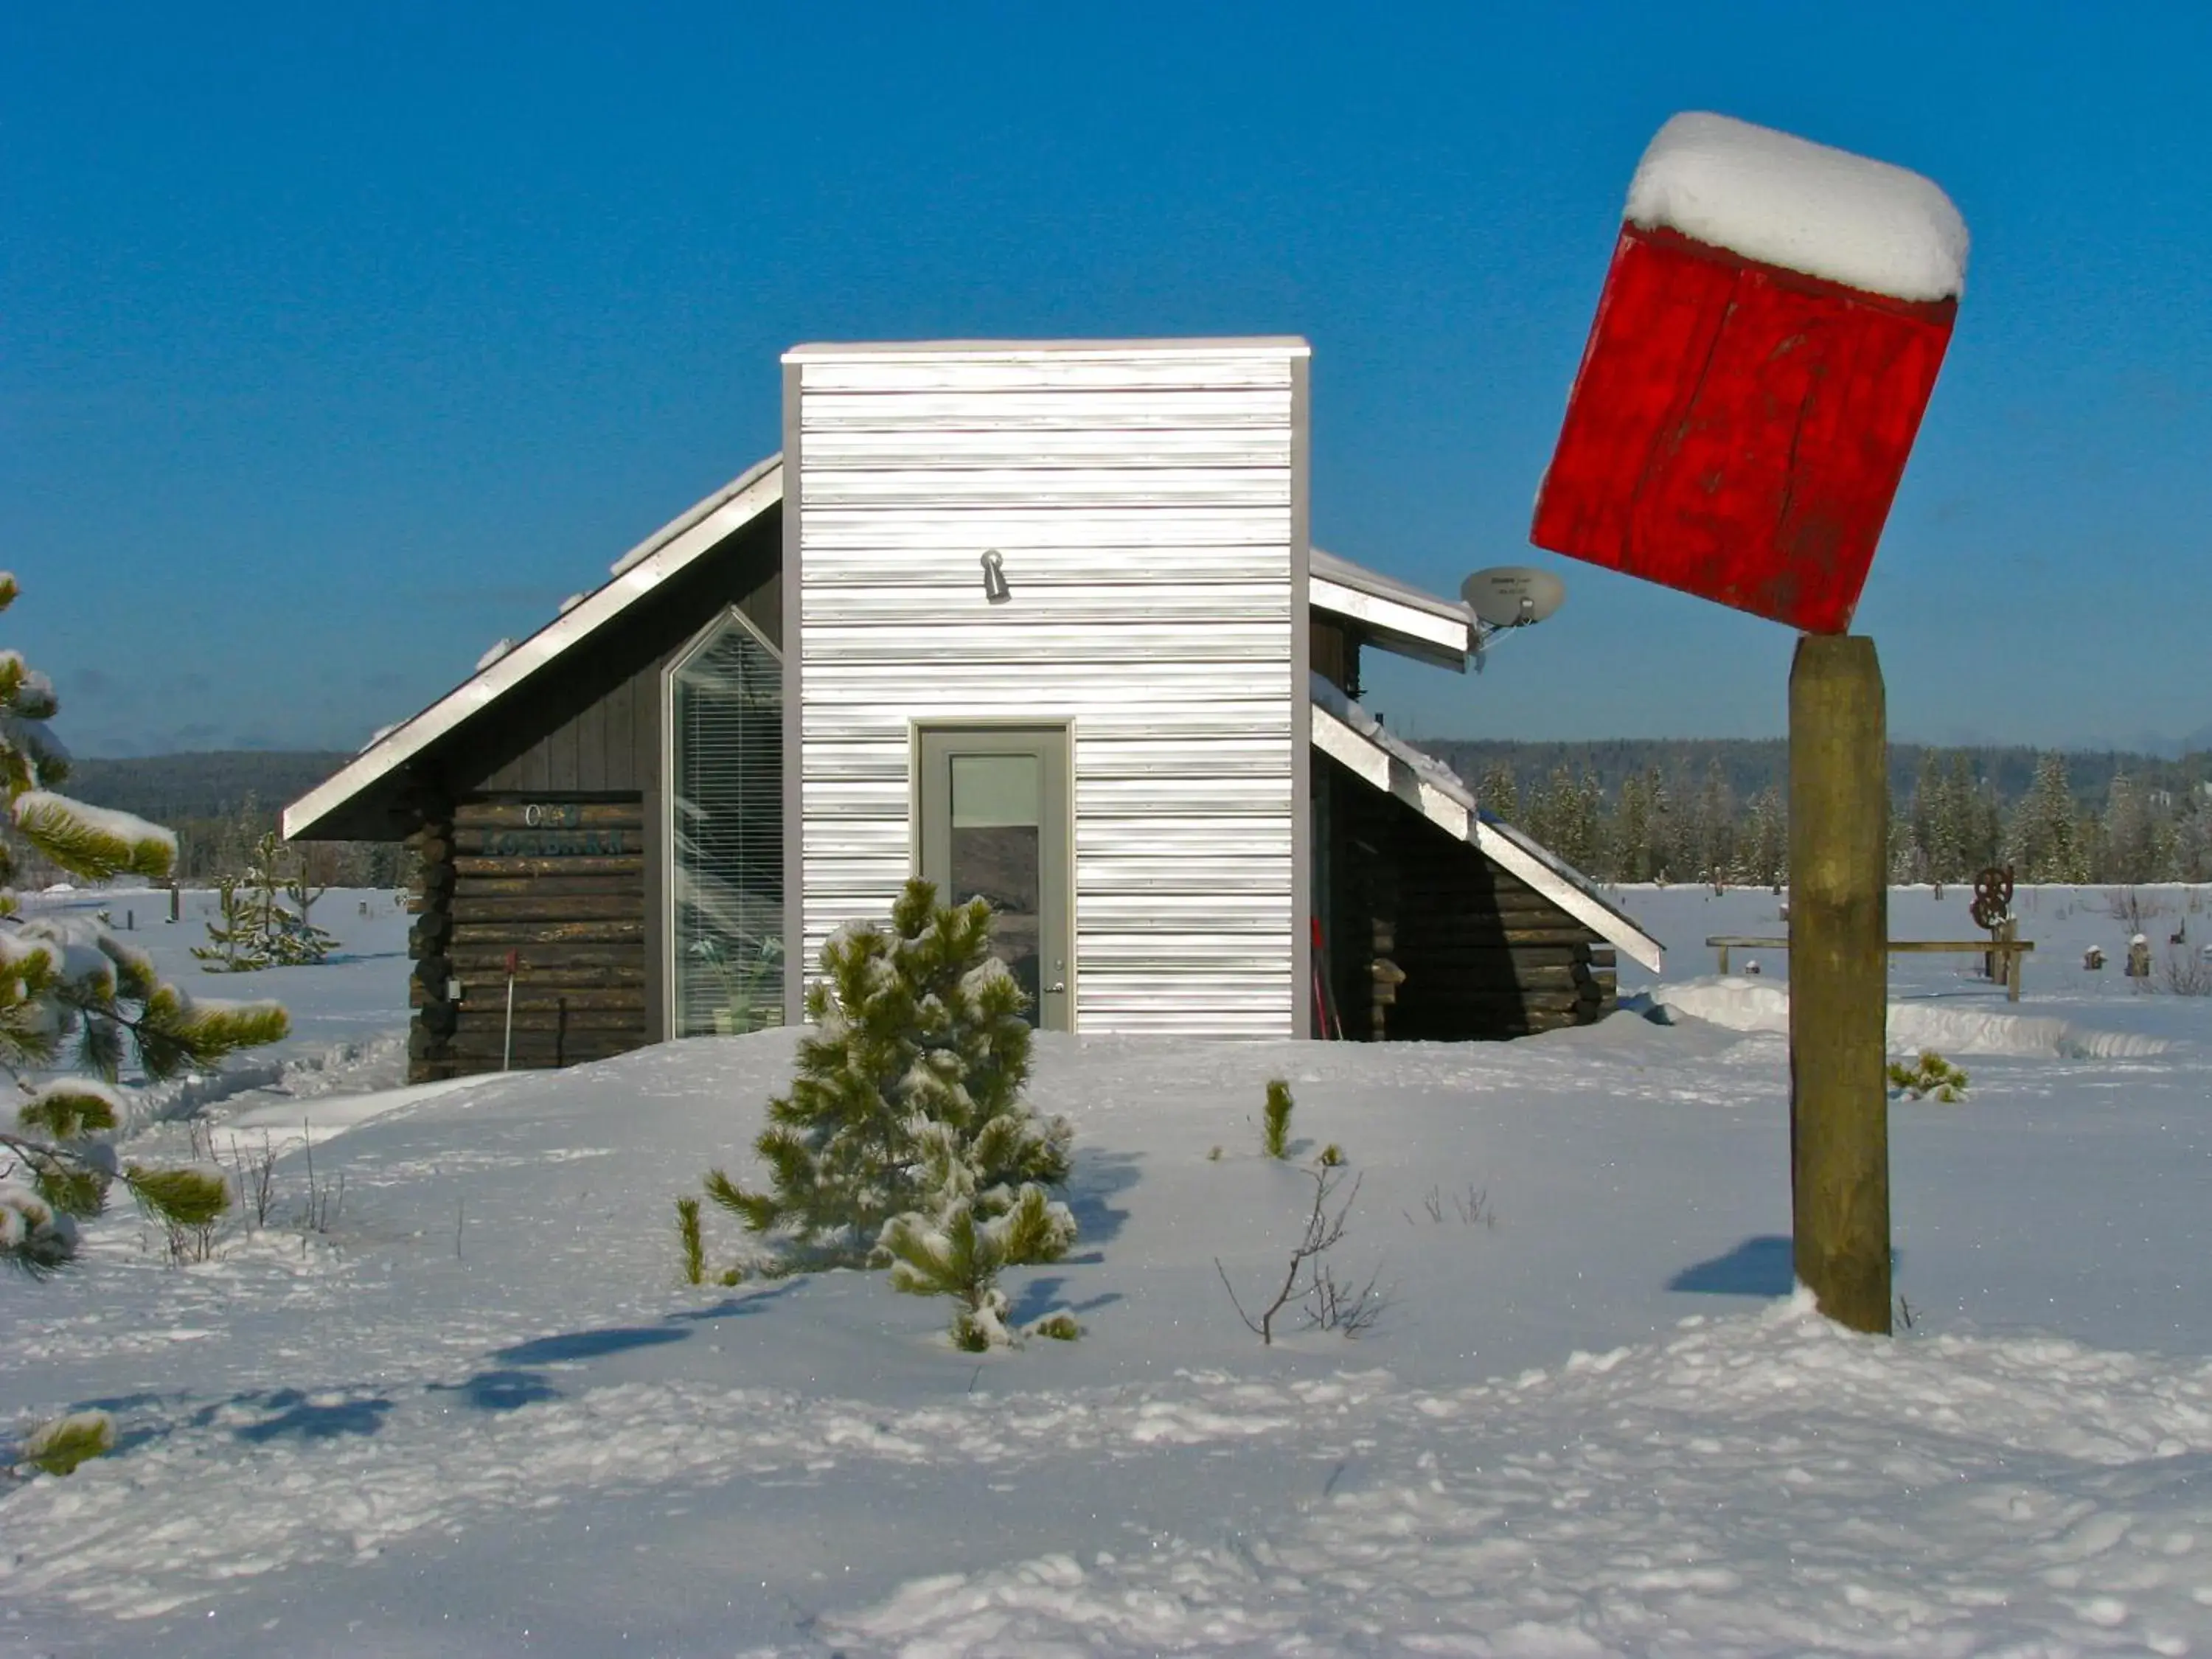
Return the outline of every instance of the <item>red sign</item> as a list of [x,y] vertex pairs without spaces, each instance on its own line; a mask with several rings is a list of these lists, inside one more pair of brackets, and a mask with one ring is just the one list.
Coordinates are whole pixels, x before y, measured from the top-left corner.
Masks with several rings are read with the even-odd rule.
[[1846,631],[1950,337],[1957,301],[1905,301],[1766,264],[1668,230],[1624,224],[1550,469],[1538,498],[1530,539],[1540,547],[1637,575],[1814,633]]

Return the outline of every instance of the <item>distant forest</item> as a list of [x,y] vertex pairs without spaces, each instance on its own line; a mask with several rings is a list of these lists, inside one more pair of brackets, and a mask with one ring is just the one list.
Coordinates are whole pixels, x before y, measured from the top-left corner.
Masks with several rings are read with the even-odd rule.
[[[2172,760],[2115,751],[2059,753],[2016,746],[1943,748],[1899,743],[1890,747],[1892,876],[1896,881],[1962,881],[1989,864],[2012,863],[2020,881],[2212,880],[2212,751]],[[1608,881],[1714,879],[1771,885],[1786,865],[1786,744],[1771,740],[1606,740],[1571,744],[1422,738],[1419,745],[1444,761],[1474,787],[1484,809],[1519,825],[1595,878]],[[282,807],[329,776],[352,757],[338,752],[228,751],[76,762],[67,789],[86,802],[126,810],[179,831],[180,877],[191,881],[242,872],[248,848],[276,823]],[[401,848],[384,843],[342,843],[319,855],[341,885],[396,885],[404,878]]]
[[[263,835],[277,830],[282,808],[335,773],[354,757],[342,752],[229,750],[141,757],[74,760],[64,791],[85,803],[128,811],[172,829],[179,836],[178,878],[189,884],[245,874],[250,851]],[[394,843],[343,842],[316,845],[311,854],[315,880],[341,886],[398,886],[404,879],[404,850]]]
[[[2212,751],[2169,760],[2113,751],[2061,753],[2015,746],[1942,747],[1898,743],[1889,749],[1891,878],[1898,882],[1966,880],[1987,866],[2011,864],[2020,881],[2130,882],[2212,879]],[[1519,825],[1593,878],[1606,881],[1710,880],[1771,884],[1782,880],[1787,856],[1787,744],[1782,740],[1617,740],[1577,743],[1513,743],[1422,738],[1419,745],[1445,761],[1474,787],[1482,808]]]

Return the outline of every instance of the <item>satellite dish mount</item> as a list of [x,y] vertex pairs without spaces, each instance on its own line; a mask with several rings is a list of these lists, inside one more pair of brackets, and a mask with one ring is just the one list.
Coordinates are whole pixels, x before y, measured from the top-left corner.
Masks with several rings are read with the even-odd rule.
[[1474,665],[1479,673],[1484,667],[1486,648],[1495,635],[1540,623],[1553,614],[1564,601],[1565,592],[1563,581],[1551,571],[1532,567],[1493,567],[1474,572],[1462,584],[1462,594],[1474,620]]

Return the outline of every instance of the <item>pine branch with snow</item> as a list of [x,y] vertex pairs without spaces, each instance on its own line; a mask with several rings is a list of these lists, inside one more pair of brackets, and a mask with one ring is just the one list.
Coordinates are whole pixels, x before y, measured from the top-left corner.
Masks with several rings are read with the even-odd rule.
[[[12,891],[0,890],[0,1063],[23,1096],[10,1127],[0,1127],[0,1261],[38,1277],[75,1257],[78,1221],[100,1212],[117,1180],[155,1217],[174,1228],[210,1226],[228,1203],[221,1176],[202,1170],[118,1164],[111,1139],[125,1125],[125,1101],[116,1087],[127,1061],[153,1081],[283,1037],[289,1027],[283,1008],[275,1004],[197,1002],[159,978],[149,957],[87,918],[24,915]],[[70,873],[96,881],[127,872],[157,879],[170,873],[176,844],[170,832],[126,814],[88,806],[52,792],[67,771],[62,750],[43,731],[58,705],[51,685],[12,652],[0,652],[0,779],[9,806],[0,841],[0,884],[15,868],[9,839],[28,845]],[[14,578],[0,574],[0,611],[18,595]],[[59,1079],[40,1077],[60,1067],[85,1075]]]
[[1062,1258],[1075,1239],[1076,1225],[1066,1206],[1048,1200],[1040,1186],[1026,1183],[1001,1213],[981,1217],[973,1195],[960,1196],[935,1217],[915,1212],[893,1218],[885,1226],[879,1242],[893,1260],[890,1279],[893,1289],[910,1294],[951,1297],[957,1304],[950,1333],[956,1346],[972,1352],[1012,1343],[1006,1319],[1009,1303],[995,1281],[1006,1267],[1050,1262]]

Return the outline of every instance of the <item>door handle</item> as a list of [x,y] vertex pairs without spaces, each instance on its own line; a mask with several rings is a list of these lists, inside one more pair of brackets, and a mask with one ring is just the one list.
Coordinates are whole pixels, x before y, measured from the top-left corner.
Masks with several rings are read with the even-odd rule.
[[1066,990],[1066,981],[1059,981],[1045,988],[1047,994],[1065,994]]

